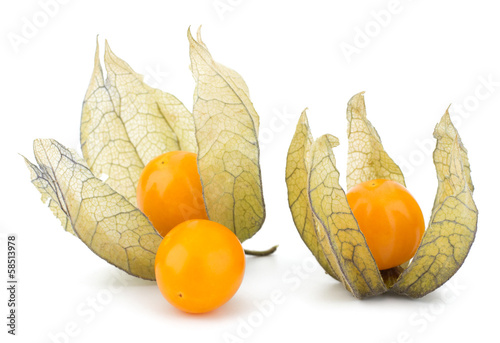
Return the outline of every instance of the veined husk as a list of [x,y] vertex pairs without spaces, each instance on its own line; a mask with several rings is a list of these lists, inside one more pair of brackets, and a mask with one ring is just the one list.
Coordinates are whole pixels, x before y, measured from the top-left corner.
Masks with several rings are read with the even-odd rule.
[[[339,183],[339,174],[332,149],[339,144],[337,137],[325,135],[313,141],[305,110],[300,117],[288,154],[286,173],[290,209],[299,234],[325,271],[340,282],[358,299],[381,294],[389,291],[415,298],[421,297],[438,288],[457,272],[468,254],[476,233],[478,212],[472,197],[473,190],[467,153],[447,110],[433,132],[437,142],[433,157],[438,179],[438,188],[429,224],[412,262],[380,272],[347,202],[345,193]],[[349,148],[348,153],[347,188],[372,179],[389,179],[405,185],[404,177],[400,169],[385,151],[377,131],[367,119],[363,93],[358,93],[349,101],[347,111]]]
[[142,169],[152,159],[168,151],[181,150],[198,153],[198,166],[203,188],[204,202],[209,219],[219,222],[233,231],[242,242],[251,237],[262,227],[265,215],[259,159],[258,130],[259,118],[250,100],[247,86],[239,74],[213,60],[198,31],[198,41],[188,32],[190,49],[191,69],[196,83],[193,114],[175,96],[149,86],[127,63],[115,55],[106,42],[104,57],[107,79],[103,75],[97,43],[92,76],[83,104],[81,123],[81,142],[83,157],[54,140],[40,139],[34,141],[35,164],[25,160],[31,174],[31,180],[42,196],[42,201],[48,205],[65,229],[78,237],[96,254],[110,263],[132,275],[154,281],[154,262],[156,251],[162,239],[143,213],[136,206],[136,188]]

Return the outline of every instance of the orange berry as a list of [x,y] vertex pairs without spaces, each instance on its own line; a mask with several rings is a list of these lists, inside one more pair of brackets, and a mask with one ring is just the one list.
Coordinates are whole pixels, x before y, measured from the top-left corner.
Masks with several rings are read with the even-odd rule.
[[234,233],[224,226],[215,222],[207,220],[189,220],[178,225],[165,236],[158,249],[155,261],[155,271],[157,284],[164,297],[173,305],[180,310],[191,313],[203,313],[216,309],[231,299],[240,286],[244,275],[245,265],[245,254],[240,242]]
[[164,236],[175,226],[186,220],[193,219],[208,219],[202,194],[202,186],[196,163],[197,155],[191,152],[177,151],[170,151],[155,158],[146,165],[141,174],[137,187],[137,204],[139,208],[148,218],[158,232]]
[[416,252],[425,230],[425,224],[421,209],[416,201],[406,188],[400,184],[391,180],[377,179],[361,183],[351,188],[347,194],[347,200],[377,264],[380,270],[388,269],[399,265],[411,259]]

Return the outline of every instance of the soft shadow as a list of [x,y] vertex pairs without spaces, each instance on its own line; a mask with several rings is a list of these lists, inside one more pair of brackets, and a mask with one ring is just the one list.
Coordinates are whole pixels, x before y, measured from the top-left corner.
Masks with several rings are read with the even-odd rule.
[[324,283],[322,288],[318,286],[315,290],[315,292],[323,301],[332,303],[345,302],[343,303],[361,301],[366,304],[370,304],[374,303],[377,304],[387,302],[387,299],[392,299],[400,303],[423,304],[428,304],[443,301],[438,292],[434,292],[427,295],[422,298],[415,299],[402,295],[390,292],[387,292],[383,294],[362,299],[357,299],[348,291],[344,287],[341,283],[332,279],[332,283]]
[[126,287],[146,287],[156,285],[156,281],[145,280],[131,275],[113,266],[110,266],[106,268],[101,268],[87,275],[81,279],[81,283],[90,287],[95,288],[107,288],[111,285],[118,284],[122,285]]
[[226,318],[235,318],[246,313],[254,307],[251,301],[242,297],[235,297],[222,306],[210,312],[197,314],[187,313],[176,308],[170,304],[162,297],[160,292],[158,290],[158,293],[161,298],[154,302],[153,306],[149,306],[152,312],[165,318],[175,317],[178,321],[179,318],[191,321],[202,321],[213,320],[215,321]]
[[321,299],[322,302],[329,302],[333,304],[341,302],[342,303],[352,303],[358,300],[351,294],[351,293],[347,291],[341,283],[334,280],[331,282],[324,282],[321,287],[317,287],[314,293],[314,297]]
[[404,295],[397,294],[389,291],[380,295],[367,298],[362,300],[363,302],[370,303],[374,303],[383,302],[387,300],[387,299],[391,299],[400,303],[416,304],[421,303],[425,304],[428,303],[434,303],[437,301],[442,301],[439,294],[433,293],[427,295],[422,298],[411,298]]
[[246,256],[246,268],[245,273],[253,273],[254,270],[259,270],[259,273],[262,272],[268,271],[272,273],[278,268],[279,259],[274,253],[273,255],[263,257],[255,256]]

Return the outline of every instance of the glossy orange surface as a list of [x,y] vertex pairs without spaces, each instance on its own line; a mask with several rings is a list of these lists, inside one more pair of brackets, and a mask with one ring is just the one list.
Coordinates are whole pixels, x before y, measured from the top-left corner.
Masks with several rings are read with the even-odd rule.
[[243,279],[245,268],[245,255],[241,244],[235,234],[223,225],[207,220],[189,220],[178,225],[165,236],[158,249],[155,261],[155,271],[157,284],[164,297],[173,305],[179,309],[191,313],[203,313],[216,309],[231,299],[240,286]]
[[171,151],[155,158],[148,163],[142,172],[137,187],[137,201],[138,207],[148,218],[159,233],[164,236],[175,226],[186,220],[193,219],[208,219],[202,194],[202,187],[196,161],[197,155],[191,152],[177,151]]
[[359,184],[350,189],[347,195],[347,200],[377,264],[380,270],[388,269],[399,265],[411,259],[415,254],[425,230],[425,224],[421,209],[416,201],[406,188],[398,183],[390,180],[376,179]]

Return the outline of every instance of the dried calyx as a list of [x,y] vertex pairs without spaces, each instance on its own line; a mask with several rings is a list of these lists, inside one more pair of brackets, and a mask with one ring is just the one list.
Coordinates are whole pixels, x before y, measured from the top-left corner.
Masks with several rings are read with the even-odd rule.
[[[438,142],[433,156],[439,183],[430,221],[420,245],[412,261],[380,272],[347,201],[345,193],[339,183],[339,174],[332,149],[340,144],[336,137],[327,134],[313,141],[305,110],[300,118],[288,152],[286,172],[286,178],[290,208],[295,224],[303,240],[326,272],[339,281],[357,298],[363,298],[384,293],[388,291],[416,298],[424,296],[441,286],[460,268],[468,253],[475,236],[477,225],[477,210],[472,197],[473,190],[467,153],[447,111],[433,133]],[[363,93],[359,93],[349,101],[347,111],[349,148],[348,153],[347,188],[372,179],[389,179],[405,185],[402,172],[385,151],[379,136],[372,124],[367,119]]]
[[[197,41],[188,30],[192,74],[196,83],[193,114],[175,96],[149,86],[143,80],[127,63],[115,55],[106,42],[104,61],[107,77],[103,74],[97,45],[92,76],[83,104],[81,123],[81,144],[84,159],[54,140],[36,140],[33,145],[37,165],[26,160],[33,183],[42,195],[42,201],[48,203],[51,210],[61,221],[64,228],[78,237],[95,253],[110,263],[130,274],[146,279],[154,279],[154,259],[161,237],[136,205],[136,186],[143,168],[152,159],[168,151],[181,150],[198,153],[198,167],[203,187],[203,196],[209,218],[231,229],[242,242],[251,237],[261,228],[265,218],[265,214],[259,158],[258,132],[259,118],[249,98],[247,85],[238,73],[214,61],[198,31]],[[274,252],[275,248],[260,252],[249,251],[249,254],[264,255]],[[99,178],[107,175],[105,183]]]

